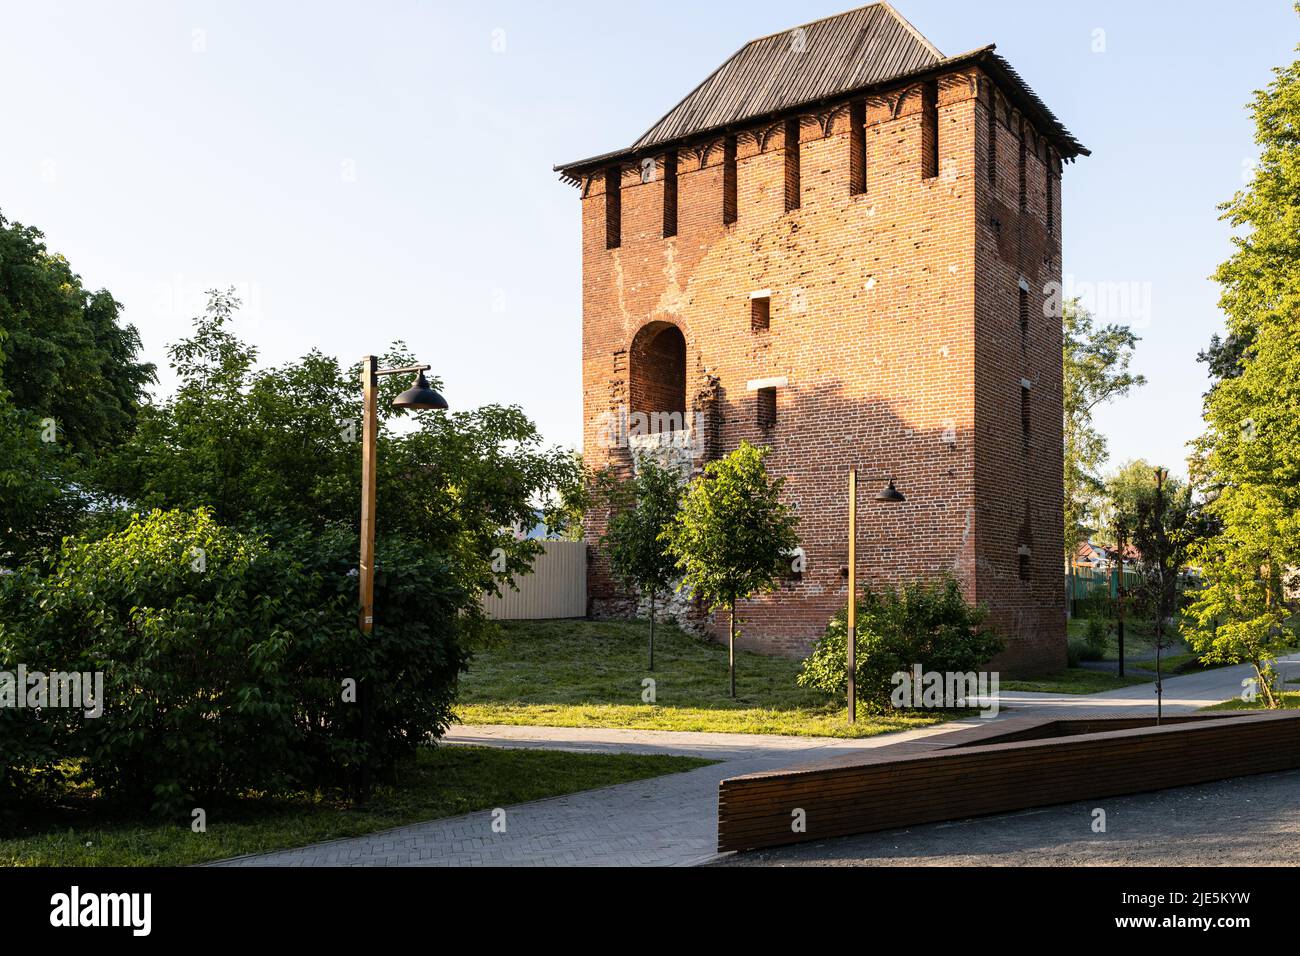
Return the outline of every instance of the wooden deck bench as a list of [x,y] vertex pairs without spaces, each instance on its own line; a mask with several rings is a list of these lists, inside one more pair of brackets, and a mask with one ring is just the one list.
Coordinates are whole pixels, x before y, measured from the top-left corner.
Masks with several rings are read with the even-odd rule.
[[[1232,713],[1167,716],[1158,728],[1152,718],[1093,715],[1067,719],[1016,717],[804,765],[724,779],[719,785],[718,828],[720,852],[760,848],[1193,784],[1233,777],[1300,768],[1300,710],[1243,714]],[[799,833],[792,824],[802,809],[805,829]]]

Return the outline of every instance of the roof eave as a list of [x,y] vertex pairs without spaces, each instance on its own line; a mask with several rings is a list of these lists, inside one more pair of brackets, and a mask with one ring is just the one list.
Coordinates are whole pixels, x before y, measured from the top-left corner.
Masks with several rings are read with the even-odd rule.
[[1091,156],[1091,151],[1078,141],[1024,80],[1005,58],[995,52],[996,46],[992,45],[979,51],[976,58],[979,65],[995,75],[994,80],[1001,80],[1004,88],[1010,88],[1014,99],[1020,100],[1016,104],[1022,111],[1032,116],[1036,122],[1054,142],[1063,159],[1069,161],[1080,155]]
[[581,176],[618,159],[658,154],[694,140],[715,136],[734,127],[746,127],[813,106],[848,100],[972,64],[991,69],[1003,86],[1010,89],[1017,107],[1029,114],[1053,141],[1063,159],[1070,161],[1080,155],[1088,156],[1092,153],[1078,141],[1024,81],[1005,58],[996,53],[996,44],[991,44],[908,73],[900,74],[885,80],[830,96],[804,102],[780,110],[748,117],[736,124],[725,124],[642,147],[629,147],[581,160],[556,165],[553,170],[561,174],[561,179],[576,185],[581,182]]

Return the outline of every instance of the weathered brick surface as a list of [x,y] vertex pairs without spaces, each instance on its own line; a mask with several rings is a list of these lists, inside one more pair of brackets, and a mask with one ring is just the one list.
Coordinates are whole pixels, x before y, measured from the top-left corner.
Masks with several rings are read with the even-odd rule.
[[[703,416],[711,454],[727,453],[744,439],[773,447],[769,464],[799,512],[808,568],[800,578],[742,607],[742,645],[761,651],[795,654],[807,648],[846,599],[846,468],[896,476],[907,503],[883,506],[871,500],[880,483],[865,479],[859,510],[859,572],[864,581],[899,582],[952,572],[972,599],[988,602],[1010,646],[998,665],[1008,670],[1040,670],[1064,664],[1064,598],[1059,571],[1062,542],[1061,333],[1059,320],[1043,315],[1043,286],[1060,278],[1060,188],[1053,186],[1053,233],[1047,234],[1047,170],[1060,171],[1045,142],[1001,98],[978,67],[941,77],[938,92],[938,175],[923,177],[926,133],[921,83],[871,97],[865,102],[866,192],[851,195],[851,103],[800,117],[799,208],[788,212],[785,118],[737,133],[737,222],[723,224],[724,143],[721,137],[678,150],[678,235],[663,239],[663,172],[647,177],[630,161],[621,176],[621,245],[607,250],[605,178],[597,175],[582,183],[584,447],[589,465],[628,464],[628,450],[608,442],[608,414],[679,402],[683,370],[686,410]],[[589,583],[592,614],[627,610],[599,554],[593,554]],[[776,427],[760,428],[751,380],[781,378]],[[751,293],[771,290],[770,329],[751,329]],[[996,185],[989,183],[988,115],[994,96],[998,104]],[[654,334],[670,325],[686,340],[684,364]],[[1028,334],[1020,332],[1019,281],[1030,285],[1031,319]],[[1028,444],[1021,429],[1021,379],[1030,381]],[[1019,210],[1019,153],[1025,137],[1027,209]],[[601,514],[593,514],[586,533],[593,546],[604,528]],[[1029,548],[1028,580],[1022,580],[1019,550]],[[724,634],[724,618],[710,624]]]

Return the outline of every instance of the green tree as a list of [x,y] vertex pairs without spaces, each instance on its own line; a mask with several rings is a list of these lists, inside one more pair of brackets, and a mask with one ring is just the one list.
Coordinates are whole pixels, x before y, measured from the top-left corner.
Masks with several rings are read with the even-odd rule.
[[591,488],[582,452],[571,450],[568,454],[568,461],[558,465],[556,479],[552,490],[545,498],[542,514],[549,535],[567,541],[582,541],[584,534],[584,517],[591,504]]
[[1062,310],[1063,334],[1064,480],[1065,546],[1069,557],[1078,542],[1098,526],[1097,502],[1104,492],[1100,472],[1108,457],[1106,438],[1092,425],[1092,414],[1098,406],[1125,396],[1134,388],[1145,384],[1145,377],[1129,372],[1133,351],[1139,339],[1127,326],[1116,324],[1095,326],[1093,316],[1075,299],[1065,302]]
[[654,670],[654,644],[657,594],[670,588],[677,575],[676,559],[669,549],[663,534],[680,510],[684,488],[680,471],[660,464],[648,456],[639,461],[634,477],[621,480],[608,471],[599,478],[610,508],[610,516],[601,543],[609,558],[614,575],[625,585],[648,597],[650,605],[649,670]]
[[772,479],[767,472],[764,461],[771,450],[744,443],[724,459],[708,463],[704,472],[688,489],[681,512],[663,533],[683,577],[683,585],[713,610],[726,606],[729,611],[729,669],[731,697],[735,697],[735,641],[737,633],[736,602],[772,590],[789,561],[789,553],[798,546],[797,515],[779,499],[785,479]]
[[74,532],[92,501],[85,486],[85,466],[90,459],[130,434],[145,398],[144,387],[154,379],[154,366],[137,361],[140,342],[134,327],[120,323],[120,306],[107,291],[87,292],[64,258],[48,251],[38,230],[0,218],[0,562],[19,563],[36,550],[56,545],[62,536]]
[[1250,183],[1221,207],[1224,219],[1234,227],[1232,256],[1216,270],[1226,322],[1226,337],[1212,342],[1210,371],[1217,376],[1205,398],[1206,430],[1196,443],[1195,472],[1206,491],[1206,513],[1216,530],[1193,551],[1204,579],[1190,610],[1196,625],[1188,639],[1211,659],[1252,662],[1267,702],[1275,706],[1273,659],[1282,637],[1284,584],[1300,564],[1300,419],[1294,412],[1300,405],[1300,271],[1300,83],[1300,61],[1276,69],[1271,84],[1256,93],[1250,108],[1261,153]]
[[1151,465],[1143,458],[1127,463],[1105,482],[1104,500],[1100,512],[1106,520],[1100,536],[1104,543],[1118,548],[1123,542],[1132,545],[1140,555],[1134,564],[1142,580],[1136,596],[1144,609],[1157,618],[1172,616],[1177,609],[1175,586],[1186,568],[1190,549],[1202,532],[1203,521],[1190,484],[1170,475],[1167,468]]
[[1199,542],[1191,554],[1198,564],[1203,583],[1193,595],[1185,634],[1189,644],[1207,662],[1250,663],[1255,671],[1255,685],[1269,708],[1278,707],[1276,652],[1294,641],[1296,634],[1286,629],[1289,612],[1280,599],[1284,570],[1277,562],[1276,544],[1280,541],[1279,527],[1293,519],[1279,512],[1276,499],[1270,497],[1253,502],[1234,494],[1217,499],[1210,507],[1223,524],[1223,529]]
[[1190,486],[1168,477],[1167,469],[1152,469],[1150,485],[1140,491],[1135,506],[1132,541],[1140,554],[1138,602],[1153,618],[1156,661],[1158,716],[1161,712],[1162,676],[1160,662],[1163,651],[1174,643],[1166,633],[1166,623],[1174,617],[1180,606],[1182,586],[1188,555],[1199,535],[1199,522]]
[[[195,319],[193,334],[168,348],[180,384],[172,397],[142,411],[136,433],[104,461],[96,474],[102,486],[133,510],[210,508],[220,524],[270,533],[273,537],[331,521],[356,529],[360,512],[361,365],[347,369],[316,350],[283,367],[259,368],[256,348],[237,339],[228,326],[240,303],[232,292],[213,292],[206,313]],[[465,589],[493,591],[529,569],[541,546],[514,533],[514,528],[532,528],[539,512],[558,513],[569,489],[580,483],[577,462],[568,450],[545,447],[536,428],[519,407],[488,405],[469,411],[417,412],[415,429],[395,430],[395,420],[410,413],[391,408],[391,400],[410,383],[394,376],[381,378],[377,481],[379,534],[411,536],[442,557]],[[399,341],[381,358],[384,365],[410,365],[415,361]]]
[[40,230],[7,221],[0,214],[0,385],[16,408],[57,421],[61,439],[79,453],[118,443],[131,431],[147,385],[154,381],[154,365],[137,361],[140,341],[135,327],[120,322],[121,307],[107,291],[88,292],[63,256],[47,251]]
[[76,482],[82,467],[82,458],[57,439],[57,426],[33,413],[14,407],[0,390],[0,566],[21,563],[35,551],[56,545],[61,537],[74,531],[88,506],[87,497]]
[[[1134,459],[1125,463],[1102,481],[1101,495],[1094,500],[1093,509],[1098,522],[1096,536],[1101,543],[1114,547],[1119,546],[1121,534],[1132,545],[1140,512],[1149,506],[1156,489],[1155,467],[1145,459]],[[1177,478],[1169,478],[1164,489],[1167,494],[1181,493],[1187,486]]]

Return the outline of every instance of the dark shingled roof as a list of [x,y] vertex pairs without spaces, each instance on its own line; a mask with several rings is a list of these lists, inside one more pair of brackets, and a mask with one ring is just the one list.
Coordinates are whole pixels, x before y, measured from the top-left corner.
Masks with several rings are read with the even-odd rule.
[[932,66],[943,59],[942,54],[886,3],[877,3],[749,42],[632,145],[634,149],[646,148],[697,132],[793,108],[807,102],[833,96]]
[[583,171],[618,158],[647,153],[707,132],[712,132],[783,113],[807,104],[826,101],[973,62],[986,67],[1008,95],[1052,140],[1065,159],[1089,152],[1081,146],[991,45],[954,58],[946,58],[887,2],[876,3],[748,42],[629,147],[606,154],[556,166],[565,179],[576,181]]

